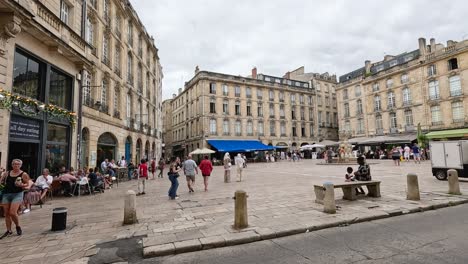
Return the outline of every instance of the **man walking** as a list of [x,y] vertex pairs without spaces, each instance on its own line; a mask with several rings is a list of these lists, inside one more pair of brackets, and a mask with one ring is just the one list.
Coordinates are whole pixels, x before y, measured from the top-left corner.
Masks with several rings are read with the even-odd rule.
[[404,150],[404,157],[405,161],[407,161],[408,162],[410,158],[410,149],[408,145],[405,145]]
[[188,189],[189,189],[189,193],[194,192],[193,186],[195,183],[195,174],[198,174],[198,168],[196,162],[193,160],[191,155],[189,154],[186,161],[184,161],[183,166],[183,170],[186,177]]
[[242,180],[242,173],[245,163],[245,162],[240,153],[235,157],[235,162],[237,170],[237,182],[241,182]]
[[413,154],[413,156],[415,163],[420,163],[421,159],[420,158],[420,150],[417,144],[415,142],[412,148]]

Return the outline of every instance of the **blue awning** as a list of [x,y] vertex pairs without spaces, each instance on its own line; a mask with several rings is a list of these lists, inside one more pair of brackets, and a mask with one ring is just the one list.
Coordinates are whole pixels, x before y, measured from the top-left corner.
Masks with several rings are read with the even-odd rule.
[[242,152],[261,151],[265,151],[274,150],[276,147],[266,145],[261,142],[257,140],[206,140],[210,145],[217,149],[218,152]]

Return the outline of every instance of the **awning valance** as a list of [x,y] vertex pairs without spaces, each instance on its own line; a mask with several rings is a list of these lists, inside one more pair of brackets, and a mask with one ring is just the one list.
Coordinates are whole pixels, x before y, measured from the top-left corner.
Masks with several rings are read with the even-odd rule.
[[438,131],[430,132],[425,136],[429,139],[434,139],[453,138],[468,138],[468,128],[463,128],[465,129],[457,129]]
[[206,140],[210,145],[217,149],[218,152],[242,152],[261,151],[265,151],[274,150],[276,147],[266,145],[261,142],[257,140]]

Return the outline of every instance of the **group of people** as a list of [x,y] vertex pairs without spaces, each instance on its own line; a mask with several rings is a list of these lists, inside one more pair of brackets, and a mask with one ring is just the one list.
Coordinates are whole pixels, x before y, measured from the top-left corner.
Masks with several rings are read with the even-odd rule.
[[[237,182],[241,182],[242,180],[243,174],[243,170],[246,166],[246,162],[245,157],[244,159],[240,153],[235,156],[234,161],[236,168],[236,172]],[[231,182],[230,174],[231,174],[232,161],[229,153],[227,152],[226,152],[223,159],[224,175],[224,182],[227,183]]]
[[407,145],[404,146],[404,148],[394,146],[391,151],[392,159],[394,162],[395,166],[400,166],[400,162],[404,160],[405,161],[410,161],[410,157],[412,156],[415,163],[421,163],[421,157],[423,156],[425,160],[426,152],[426,151],[418,146],[415,142],[411,147]]
[[100,173],[97,168],[84,169],[80,169],[76,171],[72,168],[68,169],[61,167],[58,174],[54,177],[50,175],[49,169],[45,168],[39,176],[34,181],[25,171],[21,170],[23,162],[19,159],[12,159],[12,170],[3,172],[0,176],[0,202],[2,205],[7,231],[0,236],[0,240],[13,234],[12,225],[14,222],[17,235],[21,235],[22,231],[18,217],[20,213],[30,213],[32,205],[39,204],[43,204],[49,193],[53,191],[52,186],[57,183],[58,188],[63,192],[64,196],[73,196],[78,189],[74,186],[85,184],[89,186],[87,190],[92,192],[97,191],[104,192],[106,185],[109,186],[110,180]]
[[174,200],[178,199],[177,191],[179,186],[178,178],[182,170],[186,178],[189,193],[195,192],[194,188],[196,176],[200,171],[204,179],[204,190],[208,191],[209,178],[213,169],[213,165],[208,156],[205,156],[198,166],[196,162],[193,160],[191,155],[188,155],[187,159],[182,163],[179,157],[173,157],[170,161],[169,170],[167,174],[171,183],[168,193],[169,199]]

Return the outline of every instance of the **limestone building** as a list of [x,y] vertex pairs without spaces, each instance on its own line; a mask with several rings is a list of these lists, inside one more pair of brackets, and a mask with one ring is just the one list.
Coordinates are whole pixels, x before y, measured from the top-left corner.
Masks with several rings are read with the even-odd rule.
[[161,88],[162,70],[153,38],[149,36],[130,3],[124,0],[108,0],[68,1],[50,0],[41,1],[23,0],[0,1],[0,26],[1,30],[0,53],[0,165],[6,167],[12,158],[22,158],[24,163],[23,169],[36,176],[44,166],[55,172],[59,166],[74,167],[95,167],[105,158],[119,159],[121,155],[134,162],[143,157],[159,157],[161,149]]
[[414,140],[418,123],[424,131],[432,131],[466,127],[467,123],[468,65],[468,41],[457,42],[449,40],[446,46],[438,43],[433,39],[427,44],[425,38],[419,38],[419,48],[393,56],[388,55],[381,61],[373,63],[366,61],[363,67],[341,76],[339,85],[337,89],[340,130],[354,137],[364,138],[387,135]]
[[171,99],[167,99],[162,102],[162,123],[163,127],[162,138],[163,145],[162,146],[162,156],[166,158],[168,158],[166,154],[167,150],[165,143],[166,144],[172,142],[172,111],[171,104],[172,100]]
[[[336,133],[329,133],[326,126],[337,128],[337,124],[333,118],[329,117],[329,124],[324,124],[323,128],[318,126],[317,119],[317,107],[315,103],[316,89],[312,86],[309,79],[299,80],[301,73],[295,73],[295,78],[278,77],[262,74],[257,74],[257,68],[253,69],[250,77],[245,77],[205,71],[199,71],[197,66],[194,77],[186,83],[184,89],[179,89],[179,93],[173,97],[167,105],[168,109],[164,111],[172,116],[172,127],[164,127],[166,135],[171,135],[172,139],[164,142],[168,153],[174,155],[183,156],[198,148],[207,147],[211,149],[210,140],[228,140],[232,139],[259,140],[264,144],[279,147],[284,150],[291,149],[296,149],[302,145],[318,142],[328,136],[332,139],[336,139]],[[333,83],[332,78],[325,83]]]
[[338,122],[337,109],[336,88],[337,84],[336,75],[331,75],[327,73],[320,74],[318,73],[305,73],[304,65],[295,70],[287,73],[283,76],[284,78],[308,82],[315,91],[312,95],[312,105],[315,110],[312,114],[314,115],[313,120],[317,120],[317,125],[313,128],[315,129],[314,133],[320,141],[324,139],[334,140],[338,140]]

